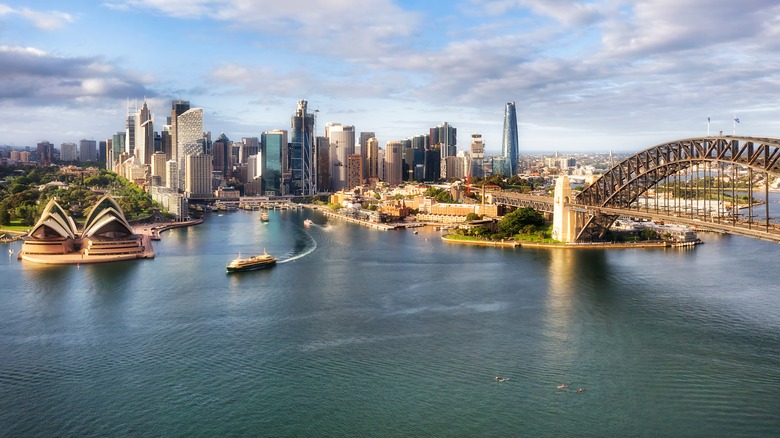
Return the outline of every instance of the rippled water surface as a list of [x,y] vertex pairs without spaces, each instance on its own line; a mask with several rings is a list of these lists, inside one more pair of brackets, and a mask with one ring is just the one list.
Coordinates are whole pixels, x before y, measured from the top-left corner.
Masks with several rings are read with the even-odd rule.
[[[701,235],[707,243],[692,250],[593,250],[587,251],[479,248],[442,244],[434,230],[381,232],[327,219],[313,211],[272,212],[270,224],[260,223],[258,211],[208,215],[205,224],[164,234],[155,259],[102,265],[43,267],[2,256],[0,269],[0,436],[92,436],[125,435],[192,436],[769,436],[780,431],[780,294],[779,245],[733,236]],[[224,267],[233,257],[263,252],[264,248],[282,262],[265,271],[226,275]],[[303,229],[303,218],[310,217],[319,225]]]

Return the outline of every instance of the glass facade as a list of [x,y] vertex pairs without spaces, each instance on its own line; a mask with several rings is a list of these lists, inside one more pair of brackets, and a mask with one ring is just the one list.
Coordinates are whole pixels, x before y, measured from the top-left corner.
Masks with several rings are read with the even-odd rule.
[[272,131],[261,134],[261,172],[264,190],[265,195],[273,196],[282,194],[282,174],[283,170],[282,166],[283,148],[287,147],[286,131]]
[[518,152],[518,141],[517,120],[515,102],[508,102],[505,107],[505,111],[502,146],[502,155],[506,162],[505,167],[508,172],[507,176],[511,176],[517,174]]

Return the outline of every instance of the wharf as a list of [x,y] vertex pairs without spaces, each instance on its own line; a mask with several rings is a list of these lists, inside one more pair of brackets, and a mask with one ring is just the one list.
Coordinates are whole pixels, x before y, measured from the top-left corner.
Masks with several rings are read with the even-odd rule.
[[329,217],[333,217],[344,220],[350,222],[358,224],[371,228],[385,231],[399,228],[399,225],[391,225],[373,222],[355,218],[350,216],[345,215],[334,212],[326,208],[321,208],[316,210]]

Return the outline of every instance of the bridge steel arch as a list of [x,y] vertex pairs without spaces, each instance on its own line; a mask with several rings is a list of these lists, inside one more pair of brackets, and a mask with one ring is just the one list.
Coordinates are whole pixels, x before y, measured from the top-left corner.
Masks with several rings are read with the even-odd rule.
[[[724,136],[714,137],[692,138],[674,141],[651,147],[623,160],[582,191],[571,203],[587,207],[591,211],[596,211],[600,208],[609,208],[627,209],[643,194],[663,180],[693,166],[705,163],[735,165],[770,175],[780,176],[780,139],[770,138]],[[583,227],[576,239],[585,240],[590,236],[602,236],[618,216],[607,214],[592,214],[584,213],[587,217],[582,218]]]

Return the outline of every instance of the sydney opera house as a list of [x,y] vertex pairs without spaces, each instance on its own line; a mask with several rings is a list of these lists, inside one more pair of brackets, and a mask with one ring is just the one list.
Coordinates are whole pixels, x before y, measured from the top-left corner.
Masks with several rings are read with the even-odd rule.
[[53,199],[49,201],[40,218],[24,240],[19,258],[27,261],[51,264],[72,264],[105,262],[154,257],[153,249],[147,236],[135,234],[116,201],[107,194],[100,199],[87,216],[83,228],[79,230],[73,218]]

